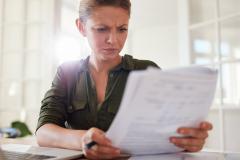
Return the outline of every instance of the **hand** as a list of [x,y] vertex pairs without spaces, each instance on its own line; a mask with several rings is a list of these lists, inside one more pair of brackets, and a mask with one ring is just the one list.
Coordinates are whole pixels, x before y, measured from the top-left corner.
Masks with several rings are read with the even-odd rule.
[[170,142],[181,148],[185,149],[185,151],[194,152],[200,151],[203,147],[205,143],[205,141],[208,136],[208,131],[212,129],[213,127],[211,123],[207,122],[201,122],[199,126],[199,128],[192,128],[182,127],[177,130],[178,133],[183,135],[186,137],[172,137],[170,138]]
[[[91,128],[83,135],[82,140],[82,147],[84,155],[89,159],[112,159],[118,157],[120,154],[120,150],[112,145],[110,140],[106,137],[104,132],[102,130],[95,128]],[[97,144],[88,149],[87,147],[86,149],[86,144],[87,144],[93,141],[97,143]]]

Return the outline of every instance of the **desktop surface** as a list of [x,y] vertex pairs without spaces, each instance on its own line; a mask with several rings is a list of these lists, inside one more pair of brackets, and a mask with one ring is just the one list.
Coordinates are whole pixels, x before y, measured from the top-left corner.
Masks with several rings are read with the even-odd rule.
[[[240,160],[240,153],[225,153],[209,152],[205,152],[189,153],[185,153],[183,152],[181,153],[168,154],[150,155],[134,156],[128,157],[118,158],[114,160]],[[81,160],[85,160],[87,159],[82,158]]]
[[[215,152],[211,152],[201,151],[203,152],[192,153],[182,152],[173,154],[169,154],[149,155],[135,156],[118,158],[115,160],[240,160],[240,153],[227,153]],[[10,139],[6,138],[2,138],[1,140],[1,144],[25,144],[34,146],[38,146],[36,142],[36,138],[34,137],[25,137],[27,138]],[[85,160],[87,159],[81,158],[78,160]]]

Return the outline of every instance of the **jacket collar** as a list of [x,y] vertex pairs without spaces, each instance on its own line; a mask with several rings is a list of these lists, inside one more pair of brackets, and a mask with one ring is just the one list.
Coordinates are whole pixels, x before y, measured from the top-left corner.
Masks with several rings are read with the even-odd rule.
[[[127,55],[127,54],[122,57],[122,62],[111,70],[112,71],[117,71],[121,70],[121,69],[130,71],[134,69],[134,61],[132,56],[131,55]],[[80,60],[79,71],[80,72],[84,72],[82,71],[89,72],[88,65],[90,56],[89,55],[86,59]]]

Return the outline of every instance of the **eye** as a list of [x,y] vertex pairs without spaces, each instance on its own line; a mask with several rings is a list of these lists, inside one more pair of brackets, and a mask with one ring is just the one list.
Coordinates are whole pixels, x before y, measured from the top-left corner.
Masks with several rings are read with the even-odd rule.
[[106,32],[107,30],[107,28],[97,28],[96,30],[99,32]]
[[119,31],[122,32],[127,32],[129,30],[126,28],[120,28]]

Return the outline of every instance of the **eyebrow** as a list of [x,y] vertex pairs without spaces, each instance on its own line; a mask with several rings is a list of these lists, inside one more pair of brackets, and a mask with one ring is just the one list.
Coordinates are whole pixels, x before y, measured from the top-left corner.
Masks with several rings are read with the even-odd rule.
[[129,26],[127,25],[129,24],[125,24],[118,26],[119,27]]
[[[108,25],[102,24],[97,24],[93,26],[97,27],[96,26],[109,27]],[[124,25],[117,26],[117,28],[124,27],[126,26],[127,28],[128,24],[122,24]]]

